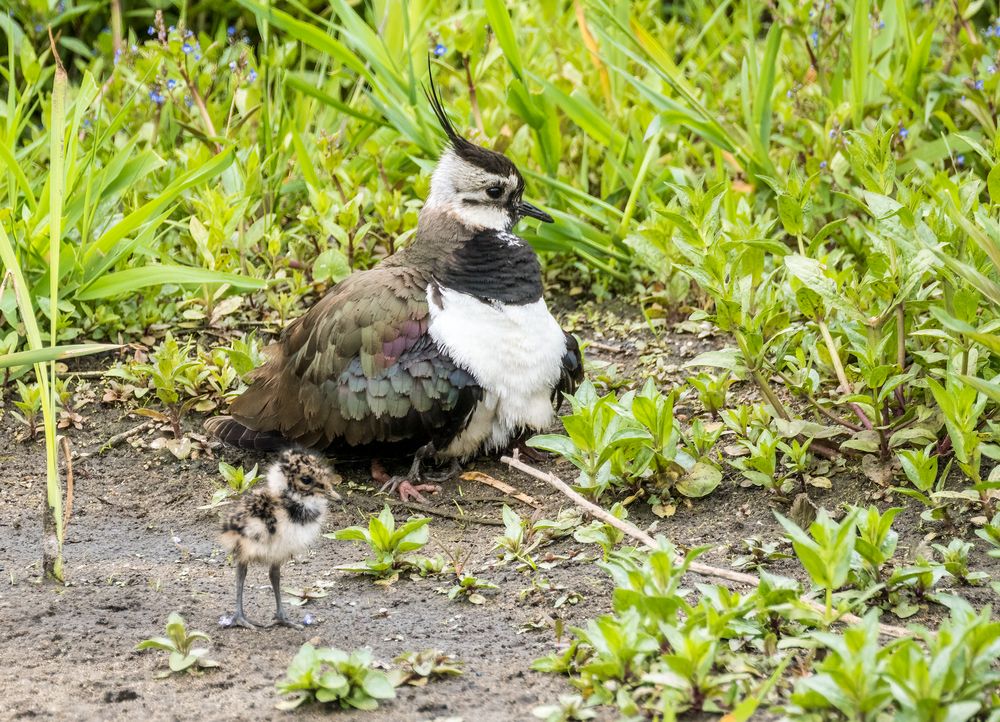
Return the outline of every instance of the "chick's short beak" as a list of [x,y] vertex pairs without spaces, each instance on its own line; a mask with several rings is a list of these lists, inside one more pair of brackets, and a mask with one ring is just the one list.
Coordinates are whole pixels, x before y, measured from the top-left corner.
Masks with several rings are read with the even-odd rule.
[[551,216],[532,204],[525,201],[519,201],[516,207],[519,216],[524,217],[531,217],[546,223],[551,223],[555,220]]

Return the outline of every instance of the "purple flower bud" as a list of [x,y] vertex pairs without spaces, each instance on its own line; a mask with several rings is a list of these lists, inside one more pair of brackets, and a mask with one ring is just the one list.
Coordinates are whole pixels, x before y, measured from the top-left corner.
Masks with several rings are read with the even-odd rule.
[[234,60],[229,63],[229,68],[232,72],[236,72],[237,68],[237,64]]
[[235,26],[230,25],[227,29],[227,35],[231,37],[235,35],[236,34],[236,30]]
[[901,139],[906,140],[908,136],[909,132],[907,128],[903,127],[899,129],[899,135]]
[[977,79],[974,83],[974,88],[979,91],[983,90],[984,86],[984,81],[981,79]]
[[193,103],[191,96],[185,96],[185,104],[188,108],[192,107]]
[[829,132],[829,136],[830,138],[834,138],[835,137],[837,133],[836,129],[831,129]]
[[818,47],[819,43],[819,35],[818,31],[814,30],[809,36],[813,43],[813,45]]
[[200,61],[202,56],[201,55],[200,53],[195,53],[194,57],[195,61]]

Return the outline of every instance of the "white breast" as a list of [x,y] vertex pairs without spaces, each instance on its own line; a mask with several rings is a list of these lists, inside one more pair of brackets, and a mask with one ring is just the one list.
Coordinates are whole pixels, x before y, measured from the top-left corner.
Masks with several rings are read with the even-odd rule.
[[450,290],[428,287],[430,314],[429,333],[436,344],[446,351],[456,363],[469,371],[484,390],[484,398],[476,409],[466,429],[443,453],[450,456],[467,457],[483,448],[494,449],[504,446],[521,428],[540,429],[551,423],[554,416],[550,395],[560,379],[562,359],[566,349],[564,333],[550,313],[543,299],[524,305],[506,305],[485,303],[469,295]]

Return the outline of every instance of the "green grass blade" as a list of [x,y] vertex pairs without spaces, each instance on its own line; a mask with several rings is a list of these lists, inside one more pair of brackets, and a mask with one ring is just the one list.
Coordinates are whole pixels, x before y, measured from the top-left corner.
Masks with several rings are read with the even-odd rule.
[[870,0],[855,0],[853,11],[851,47],[851,90],[852,116],[855,129],[861,129],[863,124],[869,69],[870,17]]
[[523,64],[510,16],[507,7],[507,3],[503,0],[485,0],[484,4],[488,20],[507,61],[518,78],[523,80],[524,74]]
[[130,293],[141,288],[159,285],[228,284],[236,288],[253,290],[267,287],[267,281],[236,274],[186,266],[153,264],[103,275],[77,293],[76,298],[80,300],[91,300]]
[[88,343],[45,347],[0,355],[0,369],[12,368],[45,363],[52,361],[57,361],[119,349],[120,345],[114,344]]

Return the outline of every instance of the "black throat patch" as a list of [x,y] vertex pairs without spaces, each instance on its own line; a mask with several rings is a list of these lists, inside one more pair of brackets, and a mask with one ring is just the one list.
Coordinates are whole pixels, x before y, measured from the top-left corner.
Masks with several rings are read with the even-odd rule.
[[533,303],[542,297],[542,282],[540,264],[534,250],[524,241],[510,233],[492,230],[478,231],[470,240],[459,245],[433,273],[442,286],[470,295],[484,302],[495,302],[503,304],[524,305]]

